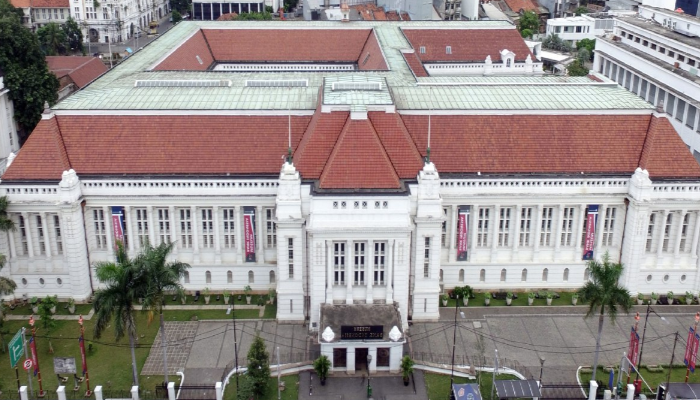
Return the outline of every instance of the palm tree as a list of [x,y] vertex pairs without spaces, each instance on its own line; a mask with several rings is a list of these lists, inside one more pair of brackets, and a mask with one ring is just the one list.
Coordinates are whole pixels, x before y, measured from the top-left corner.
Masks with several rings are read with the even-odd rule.
[[153,247],[148,243],[146,243],[142,252],[142,258],[144,262],[146,281],[145,292],[143,296],[143,309],[149,311],[149,323],[151,322],[155,313],[159,314],[160,319],[161,345],[163,352],[163,361],[165,381],[167,386],[168,380],[167,353],[166,336],[164,321],[163,311],[166,293],[176,293],[181,297],[183,294],[183,289],[180,281],[190,265],[178,261],[168,262],[167,258],[175,243],[167,242],[169,243],[161,243],[158,247]]
[[65,33],[57,23],[51,22],[42,27],[37,30],[37,35],[46,55],[52,56],[58,54],[62,54],[65,50],[65,45],[67,41],[67,38]]
[[[13,231],[16,229],[13,221],[9,218],[7,213],[8,201],[7,196],[2,196],[0,199],[0,231],[7,232]],[[17,286],[15,282],[9,277],[0,276],[0,296],[14,293]],[[5,255],[0,254],[0,270],[3,268],[7,260]]]
[[100,282],[106,285],[105,289],[96,290],[93,304],[95,312],[95,319],[94,334],[95,338],[100,338],[101,334],[105,331],[113,319],[116,341],[128,335],[131,350],[132,362],[133,384],[138,387],[138,375],[135,354],[135,347],[136,329],[133,305],[142,294],[144,285],[143,261],[141,254],[134,259],[129,258],[122,242],[117,241],[117,262],[96,262],[96,275]]
[[599,323],[592,377],[591,379],[595,380],[599,356],[601,338],[605,314],[607,313],[613,323],[618,313],[618,308],[627,314],[631,310],[632,302],[629,291],[619,284],[619,278],[621,277],[624,267],[621,263],[614,263],[610,261],[609,253],[606,253],[603,257],[601,262],[594,260],[588,262],[588,266],[590,273],[590,279],[582,288],[578,290],[578,295],[582,302],[589,304],[589,309],[586,315],[586,319],[599,310]]

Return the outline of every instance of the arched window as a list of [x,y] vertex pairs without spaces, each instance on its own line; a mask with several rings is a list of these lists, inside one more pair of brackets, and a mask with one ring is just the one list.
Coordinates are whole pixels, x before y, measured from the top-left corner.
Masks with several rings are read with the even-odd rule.
[[209,284],[211,284],[211,273],[210,271],[206,271],[205,274],[206,283]]
[[227,283],[233,283],[233,280],[232,271],[228,271],[227,274]]
[[464,269],[460,269],[459,272],[459,282],[464,282]]
[[506,280],[506,269],[502,269],[501,271],[500,280],[501,282],[505,282]]
[[276,278],[275,271],[270,271],[269,276],[269,282],[270,284],[274,284],[276,282]]
[[254,283],[254,273],[252,270],[248,272],[248,283],[250,284]]
[[480,272],[480,282],[485,282],[485,269],[481,269]]
[[444,270],[440,269],[439,274],[439,281],[442,282],[443,282],[443,271]]
[[188,271],[185,271],[183,277],[184,275],[184,283],[188,284],[189,282],[190,284],[190,276]]
[[521,280],[522,282],[526,282],[527,280],[527,269],[523,269],[521,275]]
[[568,282],[569,276],[569,270],[567,267],[564,271],[563,277],[563,281],[566,282]]
[[542,280],[543,282],[547,282],[548,278],[548,270],[549,269],[545,268],[542,273]]
[[589,268],[586,268],[584,271],[584,282],[587,282],[590,278],[590,272]]

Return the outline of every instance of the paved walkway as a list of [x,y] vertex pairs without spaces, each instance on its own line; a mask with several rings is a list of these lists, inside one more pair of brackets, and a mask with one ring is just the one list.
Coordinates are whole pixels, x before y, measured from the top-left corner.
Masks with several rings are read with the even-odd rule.
[[[358,371],[355,376],[336,377],[332,376],[327,378],[325,386],[321,385],[316,374],[309,371],[299,373],[299,400],[312,400],[316,398],[331,400],[367,400],[367,386],[368,382],[366,374]],[[408,386],[404,386],[403,378],[399,375],[385,376],[387,375],[370,376],[370,383],[372,387],[372,395],[374,399],[381,399],[424,400],[428,398],[422,371],[416,370]]]

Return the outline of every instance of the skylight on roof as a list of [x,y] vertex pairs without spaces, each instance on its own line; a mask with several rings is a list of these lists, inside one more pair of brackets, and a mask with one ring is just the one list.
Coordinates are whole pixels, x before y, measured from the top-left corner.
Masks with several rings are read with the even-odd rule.
[[245,87],[308,87],[308,80],[247,80],[246,81]]
[[138,88],[141,87],[230,87],[232,83],[230,80],[137,80],[134,86]]
[[342,90],[352,90],[375,91],[382,91],[382,86],[381,82],[332,82],[331,90],[335,91]]

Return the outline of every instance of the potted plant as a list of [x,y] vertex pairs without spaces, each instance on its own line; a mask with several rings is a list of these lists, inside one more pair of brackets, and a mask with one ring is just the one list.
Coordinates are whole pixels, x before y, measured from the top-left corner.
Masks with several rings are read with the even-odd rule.
[[228,290],[224,289],[223,294],[224,303],[227,304],[229,303],[230,296],[230,292]]
[[652,292],[650,296],[650,301],[652,305],[656,305],[657,303],[658,295],[654,292]]
[[205,287],[203,291],[204,298],[205,302],[205,304],[209,304],[210,300],[210,289],[207,287]]
[[506,297],[506,305],[510,306],[512,302],[513,294],[512,292],[507,292]]
[[275,289],[271,288],[268,291],[269,301],[271,305],[274,304],[276,296],[276,292]]
[[644,297],[642,293],[638,293],[636,297],[637,304],[639,305],[643,305],[644,301]]
[[448,302],[449,297],[448,296],[445,292],[441,297],[442,301],[443,307],[446,307]]
[[667,294],[667,300],[669,305],[672,305],[674,300],[674,293],[672,291],[668,291]]
[[261,307],[264,306],[264,300],[263,295],[259,295],[257,299],[257,305]]
[[458,299],[464,297],[464,288],[459,286],[457,286],[453,289],[452,294],[456,301],[460,300]]
[[533,292],[528,292],[527,296],[528,298],[528,304],[529,306],[533,305],[535,297],[535,293]]
[[547,292],[546,295],[546,301],[548,306],[550,306],[552,303],[553,297],[554,297],[552,292]]
[[469,285],[465,285],[462,289],[463,306],[467,306],[468,304],[469,298],[473,296],[473,290]]
[[490,306],[491,294],[490,292],[486,292],[485,294],[484,301],[486,306]]
[[244,293],[246,297],[247,304],[250,305],[252,297],[251,295],[252,289],[249,284],[244,287]]
[[406,355],[402,358],[400,368],[401,368],[404,385],[404,386],[408,386],[409,382],[410,374],[412,374],[413,370],[414,362],[409,355]]
[[578,293],[574,292],[572,295],[572,305],[577,305],[578,297]]
[[73,298],[69,298],[67,304],[68,302],[68,310],[70,314],[74,314],[75,312],[75,302]]
[[686,291],[685,298],[685,300],[687,305],[691,305],[694,299],[694,295],[690,291]]
[[50,311],[51,315],[56,313],[56,308],[58,303],[57,296],[51,296],[47,295],[42,301],[42,307]]
[[313,365],[314,369],[318,376],[321,382],[321,385],[324,386],[327,377],[331,366],[330,360],[325,355],[321,355],[319,358],[314,361]]
[[34,297],[32,297],[31,301],[30,301],[33,313],[38,313],[38,299],[35,295]]

